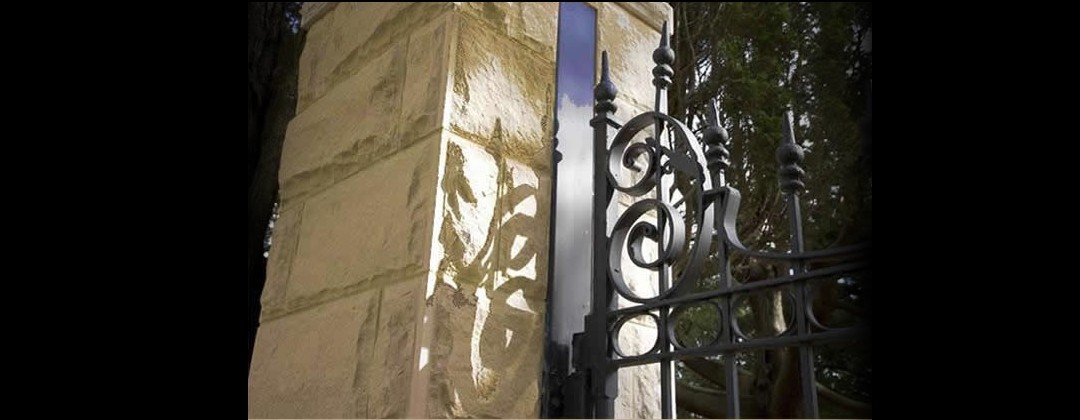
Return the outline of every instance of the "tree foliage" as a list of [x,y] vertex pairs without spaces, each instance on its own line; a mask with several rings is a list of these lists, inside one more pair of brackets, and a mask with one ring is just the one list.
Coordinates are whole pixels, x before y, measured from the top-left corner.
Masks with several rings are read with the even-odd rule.
[[[871,237],[871,155],[869,126],[859,127],[869,109],[872,74],[871,46],[872,10],[869,3],[671,3],[674,9],[676,62],[674,82],[669,98],[669,111],[691,127],[702,129],[707,102],[716,97],[721,123],[730,134],[731,165],[726,171],[726,181],[742,193],[738,234],[750,248],[785,251],[790,248],[788,216],[778,182],[775,152],[781,138],[781,115],[786,108],[794,113],[796,141],[805,148],[805,190],[801,193],[806,250],[869,241]],[[821,414],[826,417],[869,416],[870,350],[864,342],[819,347],[816,360]],[[798,410],[798,387],[794,349],[780,349],[736,356],[742,370],[743,417],[802,417]],[[678,402],[684,415],[724,416],[722,371],[718,360],[694,359],[679,364]],[[830,279],[815,286],[814,312],[826,323],[849,324],[857,319],[870,319],[869,273],[861,275]],[[790,318],[791,306],[779,292],[759,294],[737,309],[737,322],[762,334],[779,333]],[[732,271],[736,279],[755,281],[778,276],[787,268],[751,258],[733,258]],[[705,339],[715,321],[703,313],[677,326],[686,337]]]

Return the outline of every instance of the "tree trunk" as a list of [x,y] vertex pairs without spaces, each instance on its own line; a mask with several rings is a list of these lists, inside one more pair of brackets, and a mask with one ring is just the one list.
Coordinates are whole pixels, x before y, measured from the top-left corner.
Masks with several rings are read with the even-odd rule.
[[[755,397],[754,402],[758,411],[774,418],[794,418],[803,417],[797,412],[800,391],[797,352],[790,348],[760,350],[757,354],[758,359],[754,372],[753,393]],[[784,315],[784,301],[782,292],[778,290],[770,290],[749,296],[750,305],[757,337],[775,337],[784,332],[787,327],[787,320]],[[766,265],[753,261],[748,270],[747,282],[754,282],[776,277],[776,266]]]

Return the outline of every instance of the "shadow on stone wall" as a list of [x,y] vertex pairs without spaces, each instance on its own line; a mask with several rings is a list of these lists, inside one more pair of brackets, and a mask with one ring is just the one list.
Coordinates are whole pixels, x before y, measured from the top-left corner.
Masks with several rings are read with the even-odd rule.
[[430,349],[430,382],[427,414],[431,417],[536,417],[538,413],[539,383],[543,335],[544,297],[546,289],[549,181],[527,165],[501,156],[473,143],[452,138],[447,144],[445,173],[440,184],[445,201],[439,238],[443,256],[437,273],[434,293],[427,300],[433,336]]

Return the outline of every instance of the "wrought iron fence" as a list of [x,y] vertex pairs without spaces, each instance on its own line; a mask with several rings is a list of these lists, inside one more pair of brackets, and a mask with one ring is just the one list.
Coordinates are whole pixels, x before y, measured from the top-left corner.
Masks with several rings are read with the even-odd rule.
[[[674,417],[675,385],[673,361],[685,358],[722,355],[728,418],[740,417],[739,374],[734,353],[783,347],[798,349],[801,413],[806,417],[819,417],[814,367],[814,344],[856,338],[869,329],[865,324],[833,329],[818,321],[812,309],[811,281],[869,269],[869,244],[818,250],[804,250],[800,195],[804,187],[803,150],[795,140],[791,111],[783,113],[783,138],[776,151],[780,187],[786,201],[791,239],[789,252],[751,250],[740,241],[736,228],[741,193],[726,183],[723,175],[730,163],[727,131],[720,125],[715,100],[711,105],[701,138],[679,120],[660,111],[663,92],[671,84],[673,57],[665,22],[659,47],[653,52],[655,97],[654,109],[620,123],[613,119],[617,89],[610,79],[607,51],[602,53],[601,78],[595,89],[593,128],[594,162],[592,232],[592,306],[585,322],[585,332],[574,336],[574,373],[565,382],[563,414],[572,417],[613,418],[618,368],[655,363],[660,365],[660,407],[663,418]],[[761,291],[777,291],[786,295],[794,311],[784,332],[772,337],[755,337],[741,329],[734,310],[741,300]],[[703,343],[684,343],[675,331],[678,320],[692,308],[707,308],[715,313],[716,323],[713,338]],[[631,355],[619,346],[619,336],[628,320],[643,316],[654,322],[658,331],[656,343],[642,354]],[[752,282],[737,282],[731,274],[731,257],[740,255],[787,264],[788,269],[779,276]],[[624,250],[634,266],[657,273],[660,293],[651,297],[638,296],[626,280],[622,269]],[[616,190],[636,198],[608,230],[607,212]],[[706,261],[720,266],[716,278],[703,288]],[[645,246],[656,242],[656,258],[646,257]],[[626,169],[638,174],[628,181],[617,174]],[[618,308],[618,296],[634,304]],[[618,130],[609,145],[609,127]],[[642,141],[633,141],[641,134],[649,135]],[[829,264],[812,265],[823,260]]]

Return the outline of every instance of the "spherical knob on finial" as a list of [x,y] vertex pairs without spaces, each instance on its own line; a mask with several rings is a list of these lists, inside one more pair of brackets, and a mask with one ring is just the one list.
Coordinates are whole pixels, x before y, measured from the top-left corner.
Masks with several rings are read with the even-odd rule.
[[658,48],[654,50],[652,57],[656,65],[653,70],[654,79],[653,84],[657,87],[663,89],[670,85],[672,81],[671,78],[674,74],[672,66],[676,55],[670,45],[667,20],[663,24],[660,43]]
[[728,131],[719,123],[718,108],[715,98],[710,100],[706,113],[706,121],[707,125],[703,133],[702,141],[707,147],[705,153],[707,165],[711,172],[718,174],[724,171],[730,164],[730,154],[726,147],[729,139]]
[[792,123],[792,113],[790,109],[784,112],[782,120],[782,130],[783,140],[776,152],[776,157],[780,167],[778,172],[780,180],[780,186],[782,191],[787,194],[791,194],[800,192],[806,187],[801,178],[805,175],[805,172],[799,165],[804,158],[804,150],[795,142]]
[[617,87],[610,81],[608,58],[607,51],[602,51],[601,75],[600,82],[595,86],[594,93],[596,103],[594,107],[594,112],[609,112],[613,113],[617,110],[617,106],[613,102],[614,99],[618,92]]

